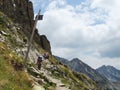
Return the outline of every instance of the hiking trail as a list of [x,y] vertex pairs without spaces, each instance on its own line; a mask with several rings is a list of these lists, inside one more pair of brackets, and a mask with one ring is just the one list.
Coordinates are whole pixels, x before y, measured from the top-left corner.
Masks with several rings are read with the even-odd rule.
[[[42,67],[41,70],[39,70],[34,67],[32,67],[34,71],[35,72],[39,74],[41,74],[41,73],[50,81],[56,84],[56,86],[55,90],[70,90],[68,85],[65,85],[65,84],[60,81],[62,80],[57,79],[54,77],[52,77],[50,73],[52,73]],[[38,84],[35,84],[33,88],[33,90],[45,90],[43,87]],[[47,60],[46,59],[47,63],[50,63],[46,65],[48,66],[46,67],[51,67],[53,66],[49,64],[51,63],[47,62],[49,61]],[[36,77],[37,78],[34,77],[36,80],[38,80],[42,78]],[[32,77],[32,78],[33,78],[33,77]]]

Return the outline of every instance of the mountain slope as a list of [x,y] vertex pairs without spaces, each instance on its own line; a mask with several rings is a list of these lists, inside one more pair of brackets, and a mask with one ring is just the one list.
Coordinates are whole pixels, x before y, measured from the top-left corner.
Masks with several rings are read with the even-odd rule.
[[[100,90],[104,90],[109,89],[113,90],[117,87],[116,86],[112,84],[109,80],[100,74],[95,70],[91,68],[91,67],[84,63],[80,60],[77,58],[75,58],[70,61],[69,61],[66,59],[61,58],[57,56],[56,57],[57,59],[66,65],[67,65],[74,71],[86,74],[88,76],[97,83],[100,89]],[[117,89],[115,90],[120,90],[118,89]]]
[[120,82],[120,70],[118,70],[112,66],[106,66],[104,65],[102,66],[97,69],[96,70],[102,75],[111,81],[116,82]]
[[75,58],[70,61],[69,61],[66,59],[64,59],[59,57],[55,57],[62,62],[67,65],[74,71],[75,71],[79,72],[84,73],[94,80],[97,81],[102,81],[103,79],[106,80],[106,78],[102,77],[99,73],[86,64],[81,61],[77,58]]
[[106,78],[102,77],[99,73],[86,64],[81,61],[77,58],[75,58],[71,60],[69,64],[69,66],[73,69],[71,70],[75,70],[75,71],[84,73],[94,80],[97,81],[102,81],[103,79],[106,80]]
[[[76,73],[72,71],[67,67],[57,61],[51,54],[51,52],[49,52],[50,48],[51,47],[48,48],[45,46],[49,44],[49,42],[47,42],[45,37],[41,39],[43,40],[39,45],[39,41],[38,43],[35,37],[33,41],[32,43],[32,46],[27,63],[27,67],[24,69],[27,69],[27,73],[26,71],[24,71],[23,61],[24,63],[24,56],[25,56],[28,44],[27,45],[28,38],[27,34],[23,30],[24,26],[21,25],[23,19],[24,22],[24,18],[28,17],[29,16],[22,17],[21,15],[21,23],[18,22],[17,18],[14,18],[13,16],[17,17],[17,15],[12,13],[8,11],[9,12],[5,12],[5,10],[7,11],[8,8],[5,8],[4,12],[7,13],[9,13],[8,16],[0,12],[0,90],[38,90],[36,89],[41,88],[44,90],[58,90],[59,88],[63,88],[66,90],[97,90],[97,87],[95,82],[85,75],[83,74]],[[47,51],[48,51],[50,56],[49,59],[43,61],[41,70],[39,70],[37,69],[37,65],[34,63],[38,56],[43,54]],[[19,2],[19,0],[15,0],[17,3],[23,3],[22,5],[26,5],[27,4],[23,4],[27,1],[22,0]],[[4,0],[4,4],[8,5],[9,3],[6,2],[12,2],[12,0],[6,1],[8,0]],[[36,34],[35,32],[35,36],[39,36],[38,38],[39,40],[41,36]],[[2,6],[1,3],[2,4],[0,0],[0,7]],[[10,4],[8,7],[12,8]],[[12,18],[11,17],[10,13],[13,15]],[[3,8],[6,6],[3,6],[2,10]],[[28,31],[30,30],[26,31],[26,32],[30,32]],[[23,12],[25,11],[23,10],[22,10]],[[59,81],[60,83],[60,84],[58,83]],[[30,23],[25,23],[28,24]],[[44,48],[46,47],[47,49]]]
[[[65,88],[66,86],[72,90],[78,90],[81,88],[82,90],[91,89],[97,89],[97,88],[94,82],[89,78],[88,77],[81,74],[74,73],[68,68],[61,64],[59,64],[57,60],[51,55],[50,56],[49,60],[46,60],[43,62],[42,69],[41,71],[38,70],[36,65],[33,60],[37,59],[38,55],[42,55],[45,51],[36,44],[38,43],[33,42],[31,50],[29,56],[29,62],[27,62],[27,73],[23,71],[23,60],[26,50],[27,46],[25,40],[27,38],[19,28],[19,26],[16,26],[7,16],[0,12],[0,24],[1,22],[0,29],[0,52],[0,89],[3,90],[8,90],[12,89],[19,90],[32,90],[32,86],[32,84],[34,88],[33,89],[36,88],[36,85],[40,87],[42,87],[47,90],[55,90],[55,88],[61,87]],[[62,86],[61,86],[56,82],[61,82]],[[11,25],[11,27],[8,27],[8,25]],[[70,90],[68,89],[66,88],[66,90]]]
[[[15,48],[18,47],[22,47],[24,46],[22,41],[22,39],[23,38],[19,38],[19,34],[16,34],[19,32],[16,32],[18,27],[19,26],[14,25],[12,21],[7,16],[0,12],[0,90],[12,90],[10,89],[19,90],[31,90],[32,88],[32,83],[30,77],[29,79],[29,75],[22,70],[24,68],[22,67],[18,68],[17,66],[18,64],[22,64],[22,59],[23,59],[22,57],[17,55],[16,51],[15,53]],[[12,62],[12,61],[15,61],[14,66]],[[22,37],[22,35],[20,36]],[[19,72],[18,70],[19,68]]]

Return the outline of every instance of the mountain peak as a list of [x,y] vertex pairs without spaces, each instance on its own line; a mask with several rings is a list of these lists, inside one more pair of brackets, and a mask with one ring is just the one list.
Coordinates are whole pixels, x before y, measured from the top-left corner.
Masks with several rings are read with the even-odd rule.
[[70,61],[80,62],[80,59],[78,58],[74,58]]
[[118,70],[116,68],[110,65],[104,65],[98,68],[99,69],[109,69]]
[[104,65],[102,66],[97,69],[96,69],[101,75],[105,77],[111,81],[118,82],[120,82],[120,70],[119,70],[112,66],[108,65],[106,65],[108,66]]

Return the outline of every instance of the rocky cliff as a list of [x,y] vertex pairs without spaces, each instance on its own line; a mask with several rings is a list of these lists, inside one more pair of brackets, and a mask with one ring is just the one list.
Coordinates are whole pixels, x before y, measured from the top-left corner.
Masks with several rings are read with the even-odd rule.
[[22,28],[25,33],[28,34],[29,37],[30,34],[33,26],[34,20],[33,21],[34,16],[32,3],[28,0],[0,0],[0,11],[4,12],[6,15],[12,19],[13,19],[14,22],[19,24],[22,25]]
[[[27,37],[30,38],[30,37],[34,23],[34,18],[33,5],[31,1],[27,0],[0,0],[0,11],[1,11],[14,21],[14,23],[15,23],[21,26],[20,30],[21,28],[22,30]],[[45,36],[40,36],[37,31],[37,28],[34,36],[34,41],[38,43],[40,46],[41,47],[47,51],[51,53],[51,50],[50,43]]]

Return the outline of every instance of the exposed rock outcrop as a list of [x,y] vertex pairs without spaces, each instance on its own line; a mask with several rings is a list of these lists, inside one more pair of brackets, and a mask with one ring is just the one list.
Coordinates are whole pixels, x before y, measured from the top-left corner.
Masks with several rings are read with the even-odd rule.
[[[28,38],[30,38],[31,32],[32,34],[32,30],[34,23],[34,18],[33,5],[31,1],[27,0],[0,0],[0,11],[1,11],[7,15],[9,17],[16,23],[21,26],[21,29]],[[47,38],[46,39],[44,35],[44,37],[39,35],[37,29],[36,30],[34,37],[34,41],[42,47],[42,48],[51,53],[50,43]]]
[[31,2],[28,0],[0,0],[0,11],[4,12],[6,15],[12,19],[13,19],[14,22],[19,24],[22,25],[23,31],[29,36],[31,32],[32,29],[31,28],[33,27],[34,19],[33,21],[34,17],[33,9],[32,2]]
[[106,66],[104,65],[102,66],[97,69],[96,69],[101,75],[105,77],[109,80],[113,82],[119,82],[120,84],[120,70],[119,70],[112,66],[108,65]]
[[48,41],[46,36],[45,35],[41,35],[40,37],[41,41],[40,39],[41,43],[41,45],[43,49],[51,53],[51,51],[50,42]]

